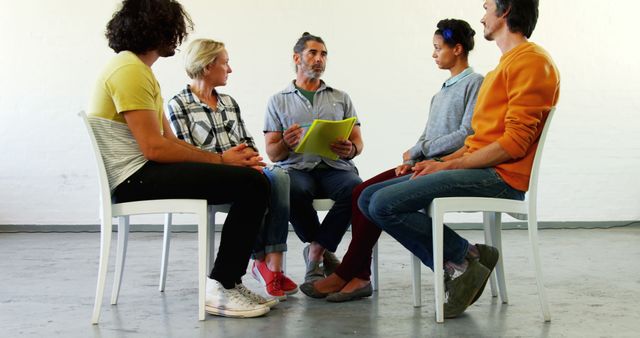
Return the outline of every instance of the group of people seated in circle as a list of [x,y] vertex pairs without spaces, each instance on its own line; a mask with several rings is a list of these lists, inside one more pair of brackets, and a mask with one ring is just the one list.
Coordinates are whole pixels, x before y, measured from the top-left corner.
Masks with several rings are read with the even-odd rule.
[[[365,150],[359,119],[348,138],[332,140],[330,147],[338,159],[294,151],[313,119],[338,120],[357,117],[355,106],[348,94],[322,81],[328,57],[328,48],[323,38],[305,32],[294,44],[292,55],[296,77],[268,100],[263,127],[267,157],[273,164],[267,166],[241,114],[240,105],[232,97],[219,91],[232,73],[229,53],[223,42],[207,39],[192,40],[183,52],[190,83],[165,104],[151,66],[161,57],[171,57],[194,25],[183,7],[175,0],[124,1],[107,26],[108,45],[117,53],[100,74],[89,109],[89,119],[102,153],[115,202],[171,198],[206,199],[209,204],[230,204],[214,266],[208,277],[205,308],[209,314],[241,318],[262,316],[278,303],[301,290],[306,296],[344,303],[373,295],[370,266],[372,250],[383,230],[433,269],[432,233],[430,216],[421,211],[435,198],[454,196],[495,197],[522,200],[527,189],[534,153],[548,113],[559,98],[559,72],[545,49],[529,41],[538,19],[538,1],[485,0],[484,38],[495,42],[503,54],[496,68],[483,77],[471,68],[468,56],[474,47],[475,31],[464,20],[446,19],[439,21],[431,38],[435,65],[449,76],[431,99],[424,130],[400,156],[397,165],[363,182],[353,160]],[[443,247],[447,300],[444,307],[445,318],[457,317],[479,298],[500,254],[496,248],[470,242],[445,225]],[[302,243],[305,272],[301,285],[283,273],[283,254],[287,249],[289,223]],[[328,198],[335,202],[321,222],[313,205],[313,199]],[[241,283],[251,260],[250,273],[264,287],[262,295]],[[341,261],[334,253],[350,225],[353,237]],[[368,134],[384,134],[387,130],[368,130]]]

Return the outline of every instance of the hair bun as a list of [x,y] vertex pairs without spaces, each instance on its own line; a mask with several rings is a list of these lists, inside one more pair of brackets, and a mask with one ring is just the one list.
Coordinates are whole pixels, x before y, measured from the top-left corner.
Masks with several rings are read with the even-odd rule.
[[302,37],[308,36],[311,35],[309,32],[304,32],[302,35]]

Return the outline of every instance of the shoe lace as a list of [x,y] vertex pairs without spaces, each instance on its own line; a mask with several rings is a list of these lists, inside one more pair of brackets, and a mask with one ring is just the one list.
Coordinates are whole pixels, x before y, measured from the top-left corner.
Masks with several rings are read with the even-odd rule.
[[237,283],[236,288],[242,296],[251,301],[259,304],[266,303],[267,299],[253,292],[245,286],[242,284],[238,284]]
[[280,272],[274,272],[274,277],[271,283],[273,288],[277,290],[282,290],[283,277],[284,275]]
[[244,295],[240,288],[236,287],[235,289],[225,290],[227,295],[231,301],[242,305],[245,306],[253,305],[254,303]]

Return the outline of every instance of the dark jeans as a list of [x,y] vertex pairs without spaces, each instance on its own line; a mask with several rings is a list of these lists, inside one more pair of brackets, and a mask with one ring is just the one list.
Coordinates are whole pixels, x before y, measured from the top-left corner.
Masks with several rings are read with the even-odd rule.
[[206,199],[209,204],[232,204],[222,231],[218,253],[210,277],[220,282],[225,288],[230,288],[240,281],[245,272],[262,222],[267,208],[269,195],[269,183],[263,174],[251,168],[215,164],[193,163],[180,163],[164,164],[150,161],[125,181],[117,186],[113,192],[114,202],[125,202],[141,200],[182,198],[189,199]]
[[[383,230],[391,235],[429,267],[433,268],[432,223],[430,216],[420,211],[429,207],[433,199],[440,197],[455,197],[459,196],[480,197],[490,197],[520,200],[524,199],[524,193],[511,187],[505,183],[493,168],[481,169],[447,170],[411,179],[408,175],[399,177],[369,186],[362,192],[358,201],[360,210],[366,217]],[[450,261],[456,263],[461,263],[467,254],[469,242],[445,225],[443,247],[444,261]]]
[[[356,171],[348,171],[335,169],[328,167],[315,168],[309,171],[298,170],[289,168],[290,184],[290,221],[298,237],[304,242],[310,242],[315,241],[331,252],[335,251],[349,225],[351,218],[351,197],[353,188],[362,182]],[[312,203],[315,198],[331,198],[335,203],[321,224]]]

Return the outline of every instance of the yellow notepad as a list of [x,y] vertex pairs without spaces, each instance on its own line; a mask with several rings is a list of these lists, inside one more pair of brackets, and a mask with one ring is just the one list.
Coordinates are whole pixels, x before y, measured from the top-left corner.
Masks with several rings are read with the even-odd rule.
[[348,139],[354,126],[356,121],[356,117],[352,117],[347,119],[338,121],[326,120],[314,120],[301,141],[294,151],[297,153],[310,153],[315,154],[334,160],[338,160],[338,155],[331,150],[330,145],[339,139]]

